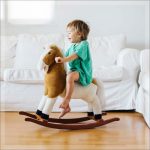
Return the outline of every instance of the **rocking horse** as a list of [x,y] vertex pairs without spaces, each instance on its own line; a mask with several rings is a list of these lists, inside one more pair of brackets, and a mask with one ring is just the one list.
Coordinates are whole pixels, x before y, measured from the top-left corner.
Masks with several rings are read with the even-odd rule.
[[[64,65],[64,64],[55,62],[55,57],[63,57],[63,56],[60,49],[56,46],[52,45],[48,47],[48,52],[47,52],[43,55],[42,56],[39,62],[39,65],[41,70],[45,69],[45,77],[44,79],[45,91],[44,95],[41,100],[35,114],[33,114],[26,112],[22,111],[18,114],[27,116],[29,117],[24,119],[27,121],[32,122],[46,127],[58,129],[68,129],[72,130],[85,129],[89,129],[101,126],[115,121],[119,121],[121,119],[117,118],[113,118],[105,120],[101,118],[99,118],[99,115],[106,115],[106,113],[102,113],[101,103],[99,97],[98,99],[97,93],[98,87],[95,82],[93,82],[89,85],[85,87],[84,87],[78,83],[75,83],[75,85],[74,90],[72,95],[72,99],[81,99],[87,102],[88,104],[88,110],[87,117],[77,118],[67,119],[53,118],[49,118],[49,115],[51,112],[58,96],[62,97],[62,99],[65,95],[66,89],[65,91],[66,83],[66,71]],[[86,121],[90,121],[91,122],[86,122]]]

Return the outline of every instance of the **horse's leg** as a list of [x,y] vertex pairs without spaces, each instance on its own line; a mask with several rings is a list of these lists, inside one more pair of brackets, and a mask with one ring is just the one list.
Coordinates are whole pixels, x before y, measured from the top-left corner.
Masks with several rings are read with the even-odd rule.
[[94,116],[92,103],[90,102],[88,102],[88,109],[87,116],[93,119]]
[[102,109],[100,101],[97,95],[96,94],[93,98],[92,104],[94,113],[94,119],[96,120],[100,120],[102,117]]
[[104,109],[105,105],[105,100],[106,98],[105,97],[104,86],[102,82],[102,81],[94,79],[93,80],[92,82],[96,85],[97,85],[98,89],[97,87],[97,92],[96,93],[101,103],[102,109]]
[[45,105],[47,98],[47,96],[43,95],[41,100],[39,104],[37,109],[36,114],[40,116],[42,115],[42,111]]
[[43,95],[41,100],[39,104],[36,112],[37,116],[37,118],[42,115],[42,111],[45,105],[47,98],[48,93],[48,89],[46,85],[45,84],[44,91],[44,95]]
[[49,118],[49,116],[51,112],[56,101],[56,98],[47,98],[46,102],[42,110],[42,114],[41,117],[46,120],[50,119]]
[[88,103],[88,116],[96,120],[100,120],[102,117],[102,111],[101,104],[97,95],[96,96],[96,92],[92,97],[89,97],[85,99],[82,99]]

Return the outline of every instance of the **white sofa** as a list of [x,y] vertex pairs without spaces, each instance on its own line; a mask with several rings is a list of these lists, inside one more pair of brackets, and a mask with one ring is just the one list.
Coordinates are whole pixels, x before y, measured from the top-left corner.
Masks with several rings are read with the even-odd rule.
[[[21,34],[23,35],[11,36],[2,36],[1,39],[2,44],[1,47],[2,54],[1,63],[1,111],[17,111],[21,110],[28,111],[35,111],[37,107],[43,93],[43,73],[37,70],[37,66],[36,65],[43,50],[42,49],[43,45],[48,44],[54,43],[63,49],[67,49],[68,45],[68,41],[63,37],[65,36],[57,34],[53,35],[39,35]],[[93,63],[93,75],[98,81],[103,81],[104,85],[105,95],[105,99],[103,99],[102,104],[103,110],[128,110],[135,109],[135,101],[137,93],[138,87],[137,82],[137,78],[139,70],[139,50],[136,49],[126,48],[126,37],[123,35],[111,35],[113,36],[97,37],[89,37],[89,41]],[[84,101],[80,100],[72,100],[71,105],[72,111],[76,112],[83,112],[87,111],[87,105]],[[55,111],[59,111],[58,106],[61,100],[59,97],[53,110]]]
[[149,55],[150,51],[149,49],[144,49],[146,50],[141,51],[140,56],[140,67],[141,69],[139,77],[139,85],[140,85],[137,96],[136,105],[136,111],[142,114],[148,126],[150,127],[150,88],[149,90],[150,82],[150,59]]

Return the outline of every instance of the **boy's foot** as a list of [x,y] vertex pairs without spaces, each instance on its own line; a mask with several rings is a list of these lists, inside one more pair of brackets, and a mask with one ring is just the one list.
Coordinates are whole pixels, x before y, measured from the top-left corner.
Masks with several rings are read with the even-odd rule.
[[68,109],[67,108],[69,104],[69,101],[71,100],[68,99],[64,99],[62,103],[60,104],[60,108],[64,109]]
[[59,119],[63,117],[63,116],[71,111],[69,104],[68,106],[65,110],[64,108],[59,117]]

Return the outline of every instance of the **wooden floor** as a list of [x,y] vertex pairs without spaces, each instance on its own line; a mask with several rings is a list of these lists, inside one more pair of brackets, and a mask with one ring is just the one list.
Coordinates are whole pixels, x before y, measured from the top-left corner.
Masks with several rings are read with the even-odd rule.
[[[130,149],[135,150],[145,150],[150,148],[150,131],[143,119],[143,118],[140,114],[132,112],[128,113],[122,112],[109,112],[104,118],[116,117],[120,117],[120,122],[114,122],[110,124],[93,129],[87,130],[76,130],[72,131],[64,130],[53,129],[44,127],[28,122],[24,122],[24,116],[18,115],[18,112],[1,112],[1,150],[7,150],[11,149],[18,150],[36,149],[43,150],[107,150],[126,150]],[[86,115],[83,113],[71,113],[66,116],[68,117],[79,117]],[[57,113],[53,113],[52,116],[57,117],[58,115]]]

